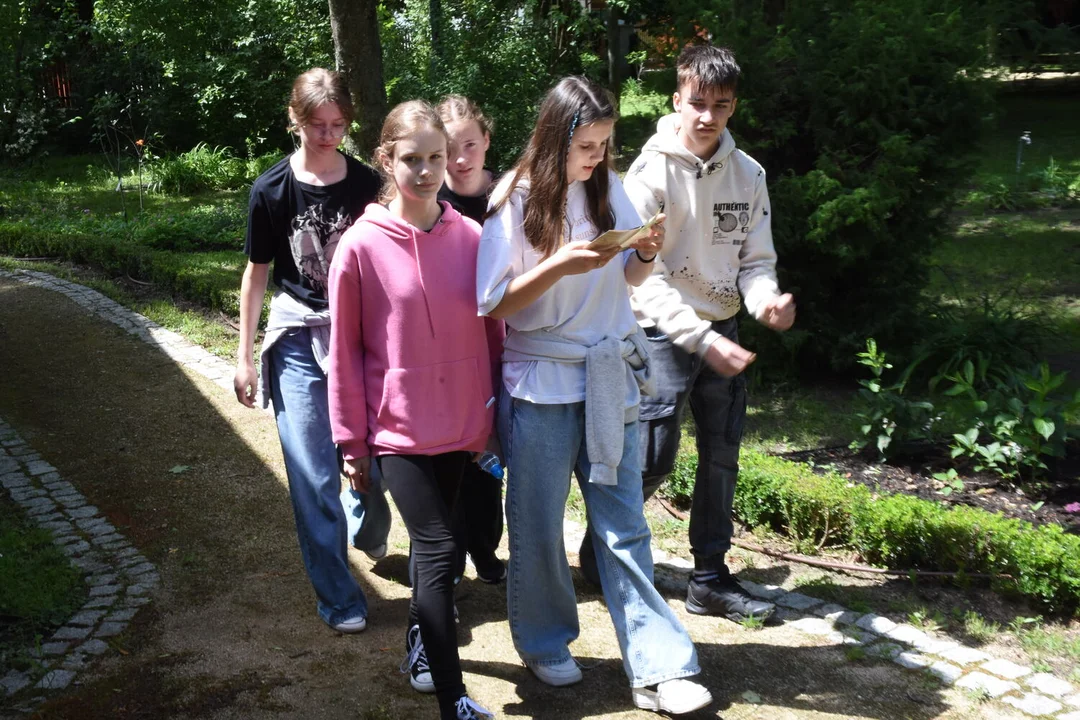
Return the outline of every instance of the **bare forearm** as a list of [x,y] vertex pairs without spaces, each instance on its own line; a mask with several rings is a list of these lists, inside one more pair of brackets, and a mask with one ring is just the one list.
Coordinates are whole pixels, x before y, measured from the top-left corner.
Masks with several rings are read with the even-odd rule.
[[[643,262],[640,258],[639,254],[635,252],[626,263],[624,272],[626,280],[628,284],[635,287],[640,286],[651,273],[655,265],[655,262]],[[652,259],[655,260],[655,255]]]
[[501,301],[488,315],[493,318],[502,319],[514,314],[527,307],[537,300],[559,280],[564,274],[555,256],[551,256],[530,270],[512,279],[508,285]]
[[259,321],[261,317],[264,299],[268,282],[269,270],[269,264],[258,264],[249,262],[243,276],[240,295],[240,338],[237,359],[238,363],[253,363],[253,351],[254,341]]

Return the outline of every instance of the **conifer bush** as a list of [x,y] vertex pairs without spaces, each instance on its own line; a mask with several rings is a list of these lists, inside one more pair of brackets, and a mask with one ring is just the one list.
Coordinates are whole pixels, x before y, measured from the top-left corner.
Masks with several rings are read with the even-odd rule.
[[743,70],[737,111],[730,125],[740,145],[766,167],[772,204],[772,219],[782,287],[795,293],[799,308],[799,322],[783,337],[746,322],[744,340],[767,363],[772,355],[798,358],[800,368],[848,369],[867,336],[892,346],[918,335],[920,324],[920,292],[927,280],[927,257],[947,229],[947,213],[968,177],[981,126],[990,113],[988,81],[983,78],[997,5],[955,0],[846,0],[751,3],[740,0],[708,0],[680,5],[678,22],[708,28],[714,43],[733,47]]

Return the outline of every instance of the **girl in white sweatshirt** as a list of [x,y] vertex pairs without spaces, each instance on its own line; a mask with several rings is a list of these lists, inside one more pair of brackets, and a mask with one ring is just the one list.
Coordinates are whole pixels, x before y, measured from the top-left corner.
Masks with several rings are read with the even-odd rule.
[[493,193],[493,211],[484,224],[478,256],[478,305],[481,313],[506,319],[507,331],[497,426],[509,469],[507,496],[510,560],[507,594],[510,626],[516,649],[538,680],[557,687],[578,682],[582,676],[567,647],[579,634],[575,594],[563,542],[563,518],[571,474],[576,470],[593,531],[605,600],[614,624],[636,706],[671,713],[689,712],[712,702],[708,689],[686,679],[699,673],[696,651],[680,622],[654,587],[649,531],[643,515],[637,425],[639,382],[648,381],[647,352],[629,304],[628,285],[638,285],[648,274],[662,242],[662,232],[640,239],[630,248],[589,249],[589,243],[606,230],[635,228],[642,223],[610,166],[609,141],[616,115],[607,93],[586,79],[564,78],[545,97],[527,150]]

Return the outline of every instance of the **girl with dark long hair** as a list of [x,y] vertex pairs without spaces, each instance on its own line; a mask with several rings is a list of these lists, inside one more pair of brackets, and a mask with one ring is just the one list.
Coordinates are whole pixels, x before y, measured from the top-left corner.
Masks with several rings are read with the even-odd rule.
[[649,532],[643,513],[637,422],[640,388],[649,382],[648,354],[629,303],[628,286],[643,282],[663,241],[662,229],[654,229],[628,247],[590,248],[590,242],[606,231],[637,228],[642,222],[611,167],[609,141],[617,115],[608,94],[585,78],[569,77],[559,82],[544,98],[535,128],[523,156],[493,192],[493,207],[484,225],[478,258],[478,306],[482,313],[505,320],[507,329],[497,426],[509,469],[507,492],[510,563],[507,594],[510,626],[516,649],[536,678],[553,686],[571,685],[583,678],[567,647],[579,634],[575,593],[564,550],[562,521],[571,475],[576,472],[591,524],[604,597],[616,631],[634,703],[641,708],[672,713],[690,712],[711,702],[709,690],[687,678],[699,674],[696,650],[684,628],[654,587]]

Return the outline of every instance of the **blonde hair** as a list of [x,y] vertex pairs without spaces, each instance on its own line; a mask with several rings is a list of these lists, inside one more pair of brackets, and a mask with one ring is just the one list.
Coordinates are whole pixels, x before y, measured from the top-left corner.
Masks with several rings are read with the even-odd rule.
[[465,96],[452,94],[446,96],[441,100],[436,109],[444,124],[448,124],[457,121],[476,121],[483,135],[490,136],[493,130],[493,123],[479,108],[475,103]]
[[290,131],[295,131],[309,121],[318,107],[330,103],[336,104],[347,124],[352,122],[355,112],[347,82],[344,76],[340,73],[322,68],[313,68],[299,75],[294,81],[290,95],[288,107],[290,111]]
[[385,119],[380,135],[379,144],[375,150],[376,165],[383,176],[383,184],[379,198],[381,202],[386,203],[396,195],[396,188],[393,178],[386,173],[383,165],[385,160],[392,160],[398,142],[425,128],[433,129],[442,134],[449,145],[449,137],[442,119],[437,111],[425,100],[413,100],[398,104],[392,109]]

